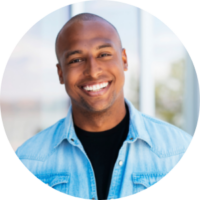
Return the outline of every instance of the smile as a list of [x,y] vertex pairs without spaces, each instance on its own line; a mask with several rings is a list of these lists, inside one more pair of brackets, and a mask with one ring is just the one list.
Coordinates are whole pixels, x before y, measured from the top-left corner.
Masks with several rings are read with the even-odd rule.
[[110,87],[110,86],[112,82],[113,81],[109,81],[107,86],[99,89],[95,91],[91,90],[86,90],[86,87],[84,90],[82,86],[81,89],[86,95],[87,95],[91,97],[94,97],[101,96],[107,92]]

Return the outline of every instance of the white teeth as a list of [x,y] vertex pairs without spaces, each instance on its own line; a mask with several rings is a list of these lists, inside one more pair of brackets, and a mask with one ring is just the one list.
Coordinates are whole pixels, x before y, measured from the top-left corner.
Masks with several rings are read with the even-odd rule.
[[89,86],[86,86],[86,90],[89,90]]
[[101,85],[97,85],[96,87],[98,90],[101,89]]
[[108,81],[107,83],[103,83],[103,87],[106,87],[108,85]]
[[85,86],[83,89],[87,91],[97,91],[103,88],[108,86],[109,83],[107,82],[103,82],[105,83],[98,84],[91,86]]
[[94,84],[92,89],[94,90],[97,90],[97,86],[95,85]]

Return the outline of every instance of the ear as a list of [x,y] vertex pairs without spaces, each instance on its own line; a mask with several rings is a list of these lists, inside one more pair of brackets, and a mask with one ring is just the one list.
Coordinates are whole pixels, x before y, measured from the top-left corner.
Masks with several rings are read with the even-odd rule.
[[122,52],[122,59],[124,66],[124,71],[127,71],[128,70],[128,66],[127,59],[126,51],[123,47]]
[[59,63],[55,66],[57,67],[57,72],[59,77],[60,83],[60,84],[64,84],[63,75],[61,67]]

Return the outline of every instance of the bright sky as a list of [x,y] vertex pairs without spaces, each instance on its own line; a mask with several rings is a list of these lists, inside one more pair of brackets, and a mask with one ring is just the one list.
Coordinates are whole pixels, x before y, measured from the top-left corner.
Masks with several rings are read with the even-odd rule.
[[[1,96],[2,100],[13,101],[19,99],[36,99],[53,101],[60,98],[66,98],[66,93],[63,86],[59,84],[55,65],[57,61],[56,60],[54,47],[56,36],[60,29],[68,19],[68,11],[67,6],[50,14],[38,22],[23,36],[14,50],[8,62],[4,75],[2,86],[2,91]],[[112,23],[117,28],[122,40],[123,47],[125,47],[127,51],[129,66],[130,70],[126,74],[126,78],[125,91],[129,86],[128,80],[129,82],[132,72],[138,79],[138,74],[137,43],[138,39],[137,34],[137,11],[136,7],[117,2],[105,1],[90,1],[82,3],[84,11],[100,15]],[[154,54],[153,63],[155,71],[155,78],[166,76],[167,72],[171,63],[185,56],[185,50],[178,38],[174,35],[172,31],[161,22],[157,18],[153,17],[153,50]]]

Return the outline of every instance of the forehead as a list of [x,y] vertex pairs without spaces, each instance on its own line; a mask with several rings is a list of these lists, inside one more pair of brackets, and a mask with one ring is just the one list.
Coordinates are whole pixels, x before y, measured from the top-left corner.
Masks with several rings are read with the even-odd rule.
[[76,21],[72,23],[63,28],[59,34],[57,41],[56,47],[57,49],[57,53],[62,53],[63,51],[70,50],[79,46],[83,45],[92,47],[92,45],[97,45],[100,43],[109,43],[113,45],[111,46],[120,46],[120,40],[117,32],[109,23],[102,21]]

